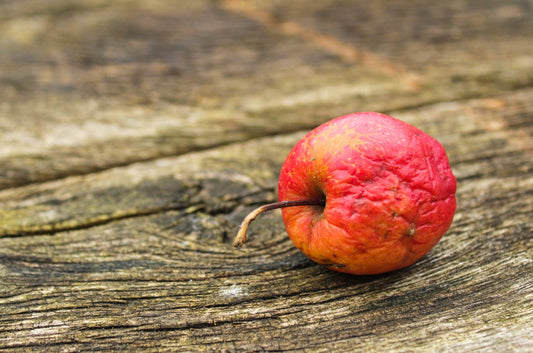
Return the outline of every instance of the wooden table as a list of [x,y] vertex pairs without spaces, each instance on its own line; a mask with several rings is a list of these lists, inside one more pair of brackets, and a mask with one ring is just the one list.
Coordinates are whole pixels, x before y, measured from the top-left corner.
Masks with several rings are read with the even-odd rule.
[[[279,351],[296,352],[533,352],[533,4],[529,1],[332,1],[199,0],[195,1],[9,0],[0,2],[0,332],[1,352],[166,351],[195,352]],[[458,209],[452,229],[428,255],[410,268],[379,276],[351,276],[329,271],[309,260],[291,245],[277,212],[260,217],[250,228],[250,241],[239,251],[230,246],[239,221],[255,206],[275,200],[278,173],[288,151],[308,130],[333,117],[356,111],[379,111],[400,118],[435,136],[445,146],[458,181]]]

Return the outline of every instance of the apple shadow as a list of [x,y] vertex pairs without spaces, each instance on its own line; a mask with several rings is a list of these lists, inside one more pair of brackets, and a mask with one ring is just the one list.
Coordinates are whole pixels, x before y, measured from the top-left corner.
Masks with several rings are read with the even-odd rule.
[[350,287],[356,288],[358,287],[365,292],[375,290],[384,291],[394,287],[400,282],[404,281],[420,270],[417,266],[412,265],[408,267],[385,273],[372,275],[356,275],[334,271],[327,268],[319,264],[315,264],[316,270],[321,275],[316,277],[319,278],[324,284],[324,289],[335,287],[341,287],[345,288]]

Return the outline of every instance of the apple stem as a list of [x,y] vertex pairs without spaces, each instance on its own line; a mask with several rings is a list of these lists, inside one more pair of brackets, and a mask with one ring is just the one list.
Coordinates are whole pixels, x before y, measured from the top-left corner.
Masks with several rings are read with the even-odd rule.
[[313,200],[304,200],[282,201],[264,205],[259,207],[251,212],[246,216],[241,224],[238,232],[234,240],[233,245],[234,247],[239,248],[246,242],[246,235],[249,224],[260,214],[264,212],[280,208],[290,207],[297,206],[307,206],[311,205],[324,206],[325,204],[325,199],[317,199]]

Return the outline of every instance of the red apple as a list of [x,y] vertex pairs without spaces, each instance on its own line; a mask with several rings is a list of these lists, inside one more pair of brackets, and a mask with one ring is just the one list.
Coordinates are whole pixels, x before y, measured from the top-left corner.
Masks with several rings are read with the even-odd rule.
[[260,213],[273,208],[283,208],[282,215],[287,232],[294,245],[314,261],[334,270],[354,274],[376,274],[396,270],[413,264],[434,247],[451,225],[456,207],[456,181],[451,169],[444,149],[438,141],[420,130],[404,122],[382,114],[366,112],[352,114],[336,118],[314,129],[298,142],[289,154],[282,168],[278,185],[279,203],[264,206],[254,211],[244,220],[234,245],[239,247],[245,242],[248,223]]

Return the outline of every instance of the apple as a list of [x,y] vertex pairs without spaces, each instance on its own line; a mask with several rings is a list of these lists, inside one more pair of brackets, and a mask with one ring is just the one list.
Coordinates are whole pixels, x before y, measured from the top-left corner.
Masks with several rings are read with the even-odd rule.
[[310,132],[296,144],[286,159],[281,170],[278,187],[279,202],[263,206],[255,210],[244,219],[233,245],[240,248],[246,240],[246,234],[249,223],[261,213],[271,209],[282,208],[282,215],[286,230],[294,245],[312,260],[332,270],[360,275],[384,273],[406,267],[416,262],[432,249],[451,226],[456,208],[456,182],[443,146],[434,138],[407,123],[386,115],[372,112],[362,112],[339,117],[321,125]]

